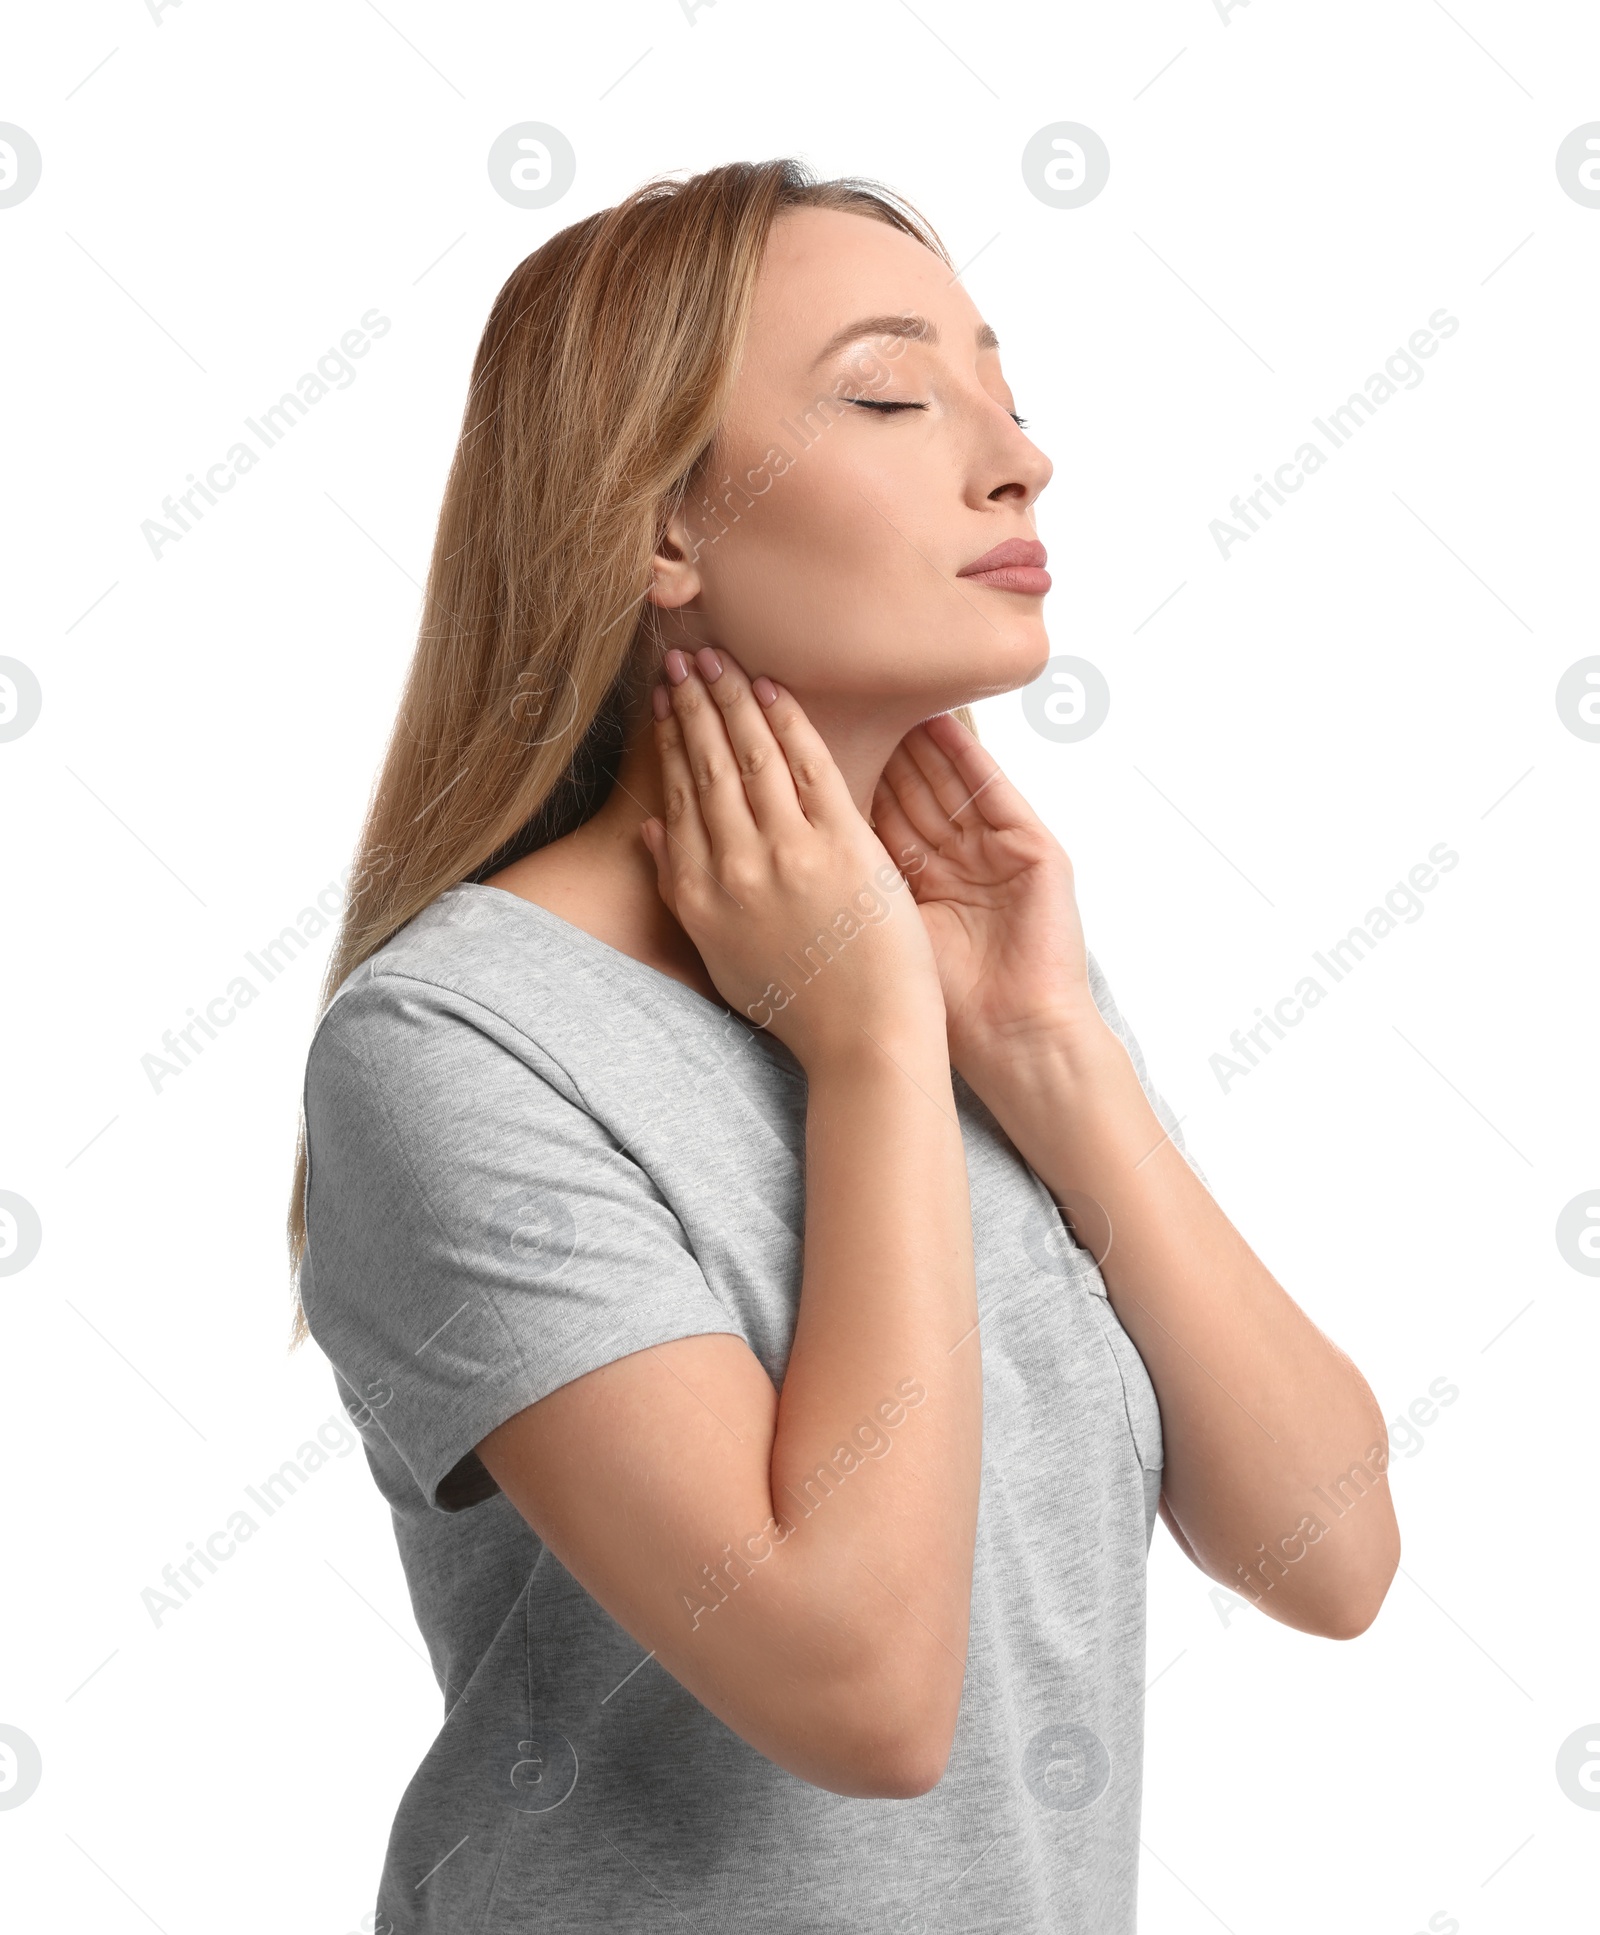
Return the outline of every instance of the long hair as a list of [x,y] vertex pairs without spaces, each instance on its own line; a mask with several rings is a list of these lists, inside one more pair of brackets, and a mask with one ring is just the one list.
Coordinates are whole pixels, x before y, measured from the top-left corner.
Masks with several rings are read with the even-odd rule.
[[[559,232],[518,264],[497,295],[475,357],[460,436],[444,490],[415,653],[357,847],[343,917],[321,989],[319,1014],[356,969],[451,885],[482,879],[586,823],[612,791],[626,736],[663,656],[656,609],[645,601],[665,529],[710,460],[732,391],[766,240],[780,211],[807,205],[870,216],[911,235],[950,265],[950,255],[925,218],[890,190],[856,178],[821,180],[795,159],[723,165],[679,182],[664,176]],[[291,1350],[309,1334],[298,1288],[305,1247],[306,1124],[301,1109],[288,1228],[294,1299]]]

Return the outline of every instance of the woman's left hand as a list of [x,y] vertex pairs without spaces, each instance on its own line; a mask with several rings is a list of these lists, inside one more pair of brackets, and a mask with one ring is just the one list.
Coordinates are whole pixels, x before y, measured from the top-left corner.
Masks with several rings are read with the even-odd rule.
[[1002,1069],[1033,1050],[1104,1027],[1088,985],[1086,954],[1070,860],[1061,846],[975,737],[952,714],[940,714],[911,730],[892,753],[873,799],[873,826],[908,880],[933,946],[945,1000],[952,1062],[976,1088],[975,1074]]

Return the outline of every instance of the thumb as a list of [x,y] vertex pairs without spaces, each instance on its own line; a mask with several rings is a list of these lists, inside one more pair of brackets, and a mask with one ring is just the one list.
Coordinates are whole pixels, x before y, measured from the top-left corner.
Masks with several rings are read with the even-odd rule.
[[655,864],[658,890],[663,901],[676,918],[674,886],[667,846],[667,835],[663,824],[658,818],[648,817],[640,825],[641,836]]

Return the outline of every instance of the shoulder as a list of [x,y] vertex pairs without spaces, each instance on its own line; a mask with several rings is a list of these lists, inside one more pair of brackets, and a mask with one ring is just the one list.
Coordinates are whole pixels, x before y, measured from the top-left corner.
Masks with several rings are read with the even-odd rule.
[[369,1092],[402,1089],[415,1093],[445,1081],[457,1090],[472,1072],[519,1063],[521,1077],[542,1076],[571,1100],[579,1099],[557,1056],[545,1044],[540,1019],[573,1004],[571,977],[542,943],[539,927],[519,928],[491,898],[455,888],[438,897],[344,980],[317,1022],[307,1053],[306,1096],[354,1081]]

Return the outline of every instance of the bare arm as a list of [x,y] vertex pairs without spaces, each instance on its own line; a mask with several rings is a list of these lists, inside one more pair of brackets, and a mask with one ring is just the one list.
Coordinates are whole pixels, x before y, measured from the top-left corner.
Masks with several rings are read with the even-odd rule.
[[[792,1774],[844,1794],[901,1798],[927,1791],[943,1773],[954,1731],[964,1671],[981,1458],[981,1373],[965,1156],[951,1088],[942,999],[918,913],[798,706],[784,693],[766,714],[732,664],[709,686],[693,675],[674,693],[674,718],[658,724],[671,840],[652,840],[664,888],[724,994],[771,1025],[808,1070],[805,1247],[799,1316],[781,1395],[741,1340],[716,1334],[655,1346],[572,1382],[496,1429],[478,1448],[486,1467],[557,1557],[610,1614],[733,1731]],[[772,962],[853,905],[858,929],[810,983],[786,1000],[772,985]],[[738,913],[721,929],[717,881],[736,885]],[[860,893],[878,874],[880,915],[861,917]],[[751,771],[763,735],[773,758]]]
[[1331,1637],[1353,1637],[1372,1623],[1399,1562],[1399,1536],[1386,1476],[1388,1439],[1376,1400],[1359,1371],[1271,1276],[1165,1134],[1126,1050],[1094,1001],[1069,858],[1026,801],[960,721],[946,714],[912,730],[890,760],[874,803],[875,822],[896,853],[915,865],[914,888],[938,957],[952,1060],[1059,1203],[1089,1197],[1082,1240],[1099,1255],[1111,1303],[1147,1365],[1159,1400],[1165,1453],[1163,1516],[1199,1568],[1289,1626]]
[[1166,1136],[1122,1044],[1098,1016],[1084,1016],[1077,1030],[981,1072],[979,1091],[1057,1200],[1076,1194],[1096,1201],[1114,1233],[1102,1271],[1114,1309],[1146,1361],[1159,1398],[1165,1449],[1164,1516],[1199,1569],[1287,1625],[1327,1637],[1354,1637],[1374,1619],[1398,1563],[1399,1537],[1386,1476],[1389,1443],[1381,1411],[1360,1372],[1271,1276]]

